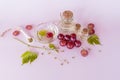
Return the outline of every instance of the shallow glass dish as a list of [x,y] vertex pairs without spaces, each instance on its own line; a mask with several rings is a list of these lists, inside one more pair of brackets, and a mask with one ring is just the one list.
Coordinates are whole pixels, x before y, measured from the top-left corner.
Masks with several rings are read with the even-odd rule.
[[[52,42],[56,39],[59,32],[58,27],[58,26],[52,23],[41,23],[43,24],[39,24],[36,28],[35,31],[35,35],[38,41],[42,43],[48,43]],[[47,35],[48,33],[52,33],[53,35],[53,37],[49,37],[48,39]]]

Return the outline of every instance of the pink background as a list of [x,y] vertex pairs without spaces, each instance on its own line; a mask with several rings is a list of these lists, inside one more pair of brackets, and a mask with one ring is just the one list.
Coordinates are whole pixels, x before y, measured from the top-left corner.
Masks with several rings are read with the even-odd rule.
[[[96,32],[100,37],[101,41],[103,45],[99,46],[93,47],[92,53],[86,58],[81,57],[78,53],[78,57],[74,60],[72,60],[70,64],[62,66],[58,64],[58,63],[48,56],[43,57],[39,56],[37,60],[34,63],[21,66],[21,60],[20,56],[27,48],[27,47],[18,42],[13,39],[12,39],[10,35],[6,35],[4,38],[0,38],[0,80],[120,80],[120,49],[120,4],[119,6],[120,1],[118,0],[0,0],[0,34],[4,30],[11,27],[14,27],[26,24],[38,24],[42,22],[50,21],[59,19],[59,13],[67,9],[71,10],[73,11],[75,16],[74,17],[76,21],[80,22],[83,26],[90,22],[92,22],[96,24],[96,28],[97,32]],[[98,50],[102,50],[101,54],[100,52],[99,54]]]

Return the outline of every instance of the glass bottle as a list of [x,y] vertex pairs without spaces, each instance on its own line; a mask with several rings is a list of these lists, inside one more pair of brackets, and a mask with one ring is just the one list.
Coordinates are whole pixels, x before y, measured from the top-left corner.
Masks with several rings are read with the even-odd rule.
[[69,10],[64,11],[61,15],[61,24],[60,28],[63,33],[68,33],[66,34],[73,32],[75,32],[75,23],[73,21],[73,12]]

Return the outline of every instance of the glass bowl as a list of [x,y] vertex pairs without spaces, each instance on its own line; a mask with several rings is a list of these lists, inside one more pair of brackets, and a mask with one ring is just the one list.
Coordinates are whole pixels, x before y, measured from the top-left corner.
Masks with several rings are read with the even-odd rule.
[[41,23],[43,24],[39,24],[36,28],[35,31],[35,35],[38,41],[42,43],[48,43],[52,42],[56,39],[59,32],[58,28],[55,24],[51,23]]

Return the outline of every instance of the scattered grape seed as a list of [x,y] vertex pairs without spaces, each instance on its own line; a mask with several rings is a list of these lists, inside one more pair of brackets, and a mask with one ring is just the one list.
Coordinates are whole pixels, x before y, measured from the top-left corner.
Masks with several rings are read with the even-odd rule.
[[54,57],[54,59],[57,59],[57,57]]
[[73,56],[72,59],[75,59],[75,56]]
[[44,55],[44,53],[41,53],[41,55]]
[[65,63],[61,63],[61,66],[65,65],[63,64]]

